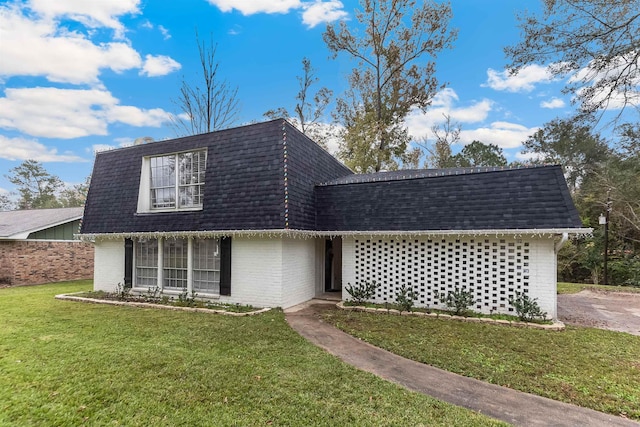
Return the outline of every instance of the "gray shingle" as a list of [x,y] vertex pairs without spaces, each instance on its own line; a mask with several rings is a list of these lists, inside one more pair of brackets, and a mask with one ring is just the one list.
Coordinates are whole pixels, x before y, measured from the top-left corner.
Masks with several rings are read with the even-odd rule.
[[330,183],[316,187],[316,204],[322,207],[317,214],[317,230],[355,231],[394,230],[458,230],[578,228],[582,226],[559,166],[500,170],[496,169],[423,171],[399,171],[391,173],[372,174],[368,176],[340,178]]

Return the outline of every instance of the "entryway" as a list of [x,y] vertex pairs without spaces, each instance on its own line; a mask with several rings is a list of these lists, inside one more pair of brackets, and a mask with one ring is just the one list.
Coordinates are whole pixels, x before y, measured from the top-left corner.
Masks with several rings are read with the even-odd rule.
[[340,300],[342,288],[342,240],[339,236],[332,238],[319,238],[316,245],[316,296],[329,298],[331,293],[336,296],[332,299]]

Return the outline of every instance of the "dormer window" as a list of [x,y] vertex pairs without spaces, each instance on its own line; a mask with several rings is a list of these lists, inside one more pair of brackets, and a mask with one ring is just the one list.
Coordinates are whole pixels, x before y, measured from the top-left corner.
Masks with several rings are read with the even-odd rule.
[[143,163],[143,173],[141,177],[141,185],[138,212],[202,209],[204,190],[206,162],[206,150],[198,150],[144,158]]

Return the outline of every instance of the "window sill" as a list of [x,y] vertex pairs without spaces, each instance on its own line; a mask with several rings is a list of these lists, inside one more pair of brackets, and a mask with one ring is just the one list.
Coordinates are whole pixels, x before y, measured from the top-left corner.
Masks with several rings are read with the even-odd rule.
[[204,207],[198,207],[194,208],[190,208],[170,209],[157,209],[145,211],[137,211],[135,215],[138,216],[144,216],[157,214],[168,213],[186,213],[202,211]]

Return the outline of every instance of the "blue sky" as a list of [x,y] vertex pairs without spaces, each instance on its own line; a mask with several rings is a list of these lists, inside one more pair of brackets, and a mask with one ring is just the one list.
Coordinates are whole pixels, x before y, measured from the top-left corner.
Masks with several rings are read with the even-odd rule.
[[[345,18],[355,25],[356,0],[184,0],[180,1],[114,0],[99,2],[80,0],[32,0],[0,2],[0,195],[15,190],[3,175],[26,159],[40,160],[48,170],[70,184],[82,182],[91,171],[95,151],[130,144],[135,138],[147,136],[160,140],[176,136],[168,121],[171,115],[178,112],[174,103],[183,77],[197,84],[198,58],[194,29],[207,38],[210,33],[218,44],[217,57],[222,75],[237,88],[241,107],[239,124],[263,120],[263,112],[280,106],[293,110],[303,56],[310,59],[322,84],[340,95],[346,87],[346,76],[354,65],[346,56],[331,60],[322,38],[326,23]],[[428,135],[430,127],[449,115],[462,126],[462,143],[469,143],[475,139],[503,146],[510,160],[518,159],[523,139],[551,119],[571,115],[570,99],[560,93],[563,82],[552,80],[543,65],[529,67],[516,77],[506,75],[503,47],[517,42],[519,35],[515,14],[525,10],[536,11],[540,6],[538,1],[486,0],[452,0],[453,24],[460,31],[454,48],[437,58],[437,76],[449,86],[437,95],[428,114],[412,113],[406,121],[411,134],[417,138]]]

